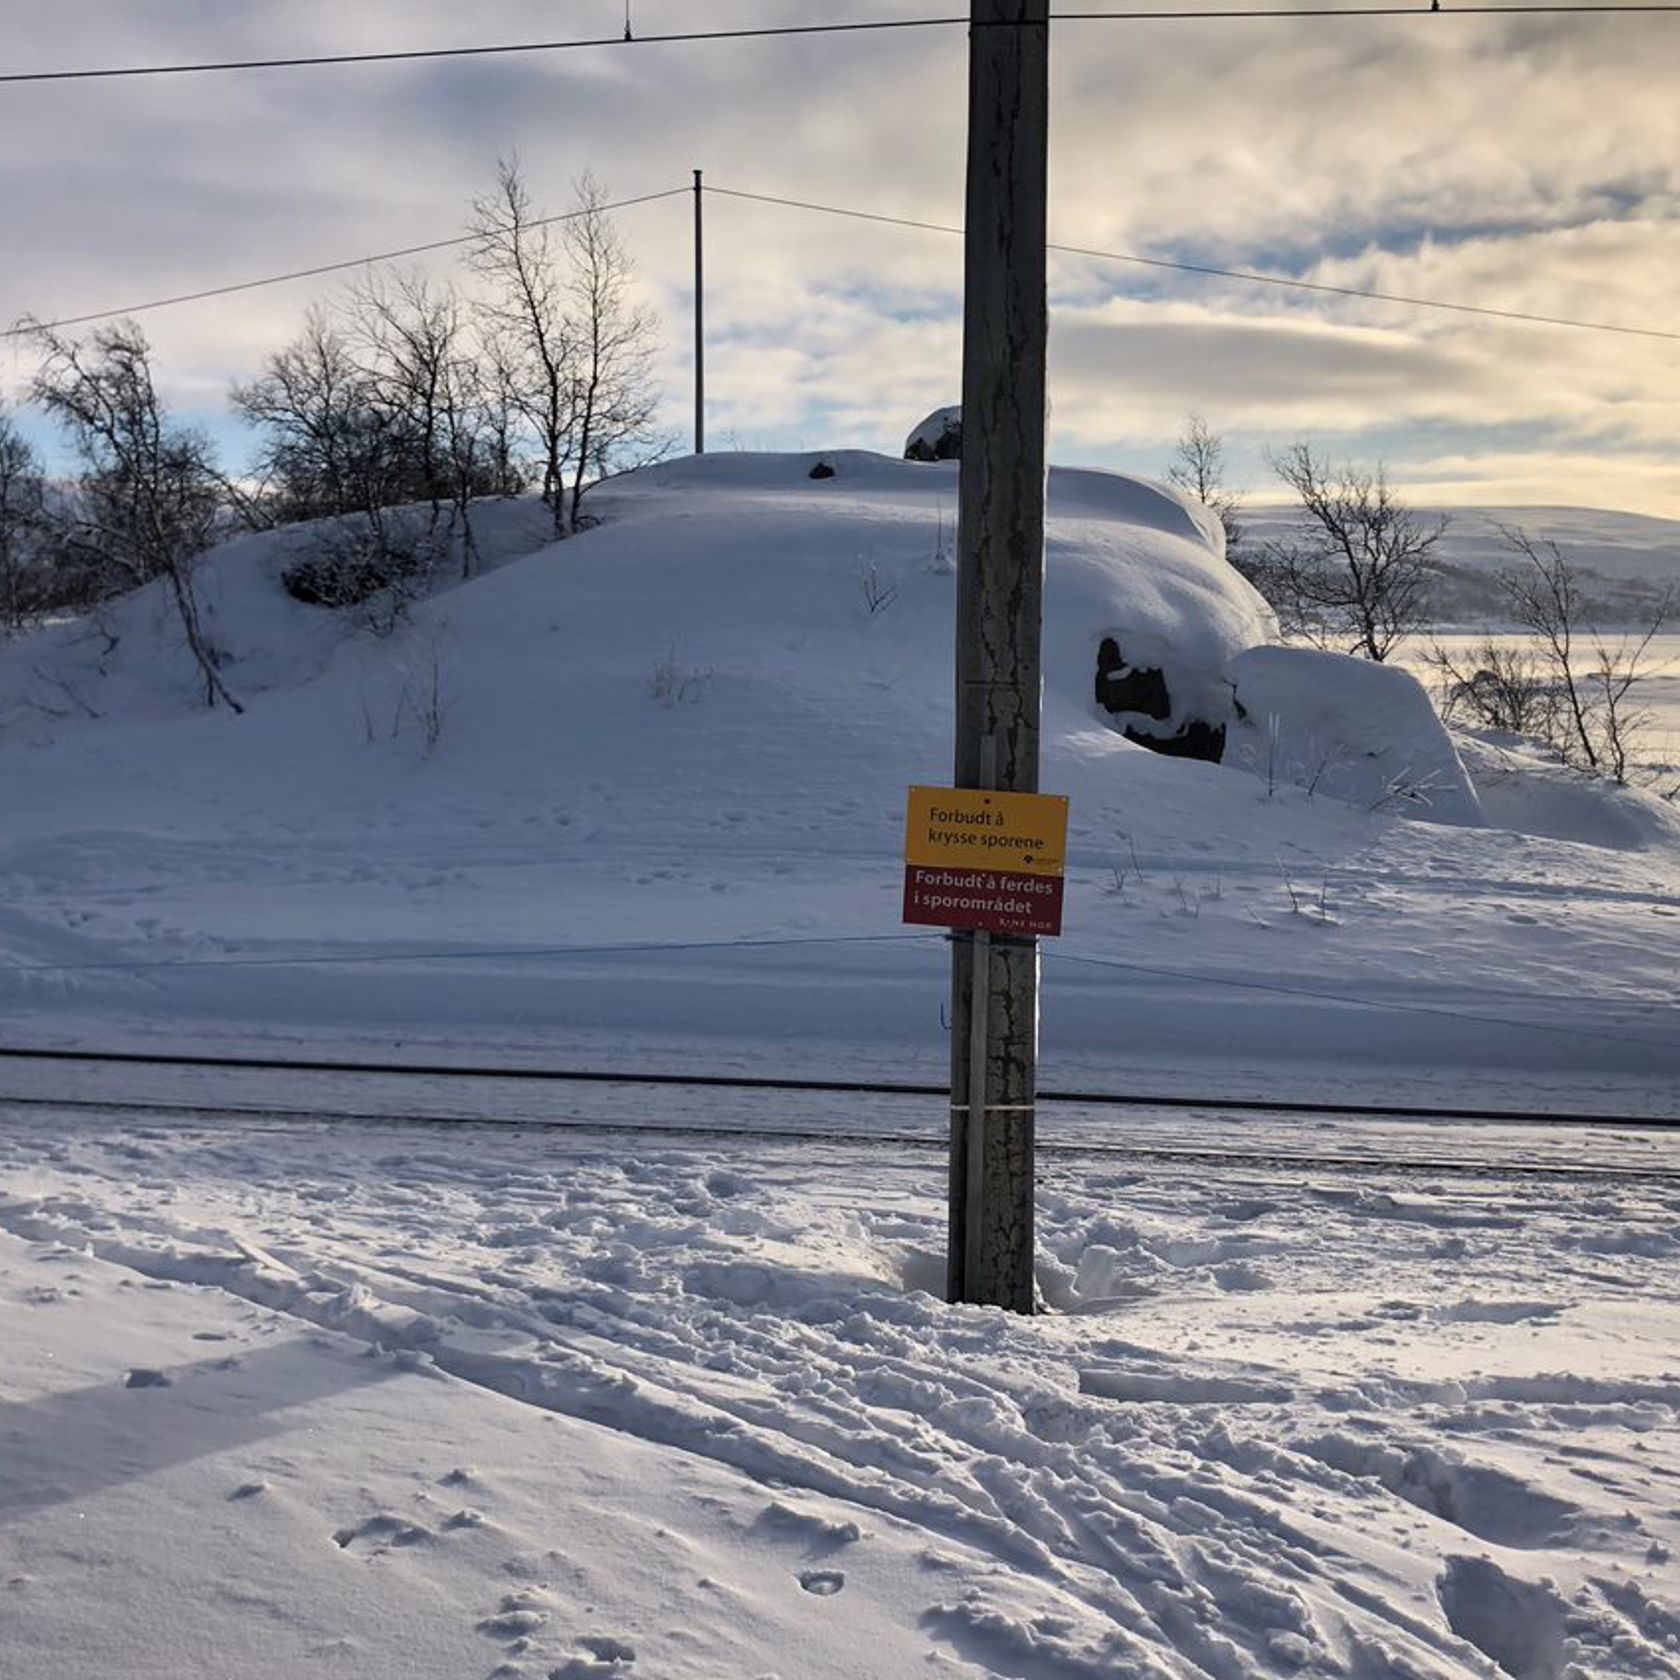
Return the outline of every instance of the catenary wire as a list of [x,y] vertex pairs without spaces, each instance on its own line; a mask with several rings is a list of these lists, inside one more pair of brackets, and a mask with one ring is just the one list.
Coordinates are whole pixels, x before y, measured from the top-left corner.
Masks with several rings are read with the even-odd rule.
[[0,84],[41,83],[408,62],[416,62],[547,53],[615,47],[851,34],[948,28],[968,25],[968,18],[926,17],[864,21],[667,32],[463,46],[179,63],[0,73]]
[[[621,47],[967,28],[976,26],[969,17],[939,16],[633,34],[528,42],[142,65],[127,65],[0,73],[0,86],[388,63],[435,61]],[[1646,4],[1614,0],[1607,4],[1468,4],[1437,10],[1420,5],[1392,6],[1172,9],[1095,12],[1052,12],[1049,20],[1062,23],[1170,22],[1254,19],[1366,19],[1371,18],[1680,13],[1680,0],[1649,0]],[[999,19],[982,27],[1016,28],[1032,25]]]
[[[118,308],[96,311],[11,327],[0,333],[0,338],[22,337],[43,329],[51,330],[193,302],[204,301],[270,286],[483,242],[483,234],[466,234],[290,271],[286,273],[212,287]],[[525,225],[533,230],[579,219],[587,215],[612,212],[689,194],[692,188],[682,187],[641,195],[597,206],[534,219]]]
[[1465,17],[1515,15],[1577,15],[1594,11],[1610,14],[1669,13],[1680,11],[1680,4],[1662,3],[1636,4],[1449,4],[1438,9],[1418,5],[1301,7],[1217,8],[1067,12],[1052,12],[1052,22],[1115,22],[1286,19],[1419,17]]

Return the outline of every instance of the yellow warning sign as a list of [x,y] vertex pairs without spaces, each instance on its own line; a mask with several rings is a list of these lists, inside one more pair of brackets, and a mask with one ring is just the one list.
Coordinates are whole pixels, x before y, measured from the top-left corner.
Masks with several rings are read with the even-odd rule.
[[909,866],[927,868],[957,867],[1059,879],[1064,873],[1069,807],[1067,797],[967,789],[912,787],[909,793],[905,860]]

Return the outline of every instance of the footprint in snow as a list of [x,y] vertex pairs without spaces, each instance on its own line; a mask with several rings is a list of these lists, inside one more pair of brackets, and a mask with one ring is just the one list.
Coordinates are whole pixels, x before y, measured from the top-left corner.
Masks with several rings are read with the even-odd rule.
[[815,1596],[834,1596],[844,1589],[846,1578],[843,1572],[836,1570],[808,1570],[800,1573],[798,1577],[800,1585],[804,1591]]
[[1484,1654],[1504,1672],[1521,1680],[1559,1680],[1566,1670],[1575,1673],[1565,1607],[1545,1582],[1532,1582],[1507,1574],[1488,1558],[1449,1557],[1436,1585],[1441,1604],[1452,1631]]
[[533,1640],[550,1622],[552,1598],[539,1587],[532,1587],[502,1596],[496,1613],[475,1623],[475,1631],[504,1643],[509,1655],[524,1655],[530,1651]]
[[851,1521],[833,1521],[816,1514],[799,1510],[780,1501],[773,1501],[761,1513],[754,1526],[774,1531],[807,1542],[807,1555],[819,1554],[857,1543],[863,1538],[859,1525]]
[[578,1641],[583,1653],[550,1670],[548,1680],[608,1680],[623,1674],[635,1664],[637,1654],[630,1644],[611,1636],[585,1636]]
[[394,1548],[404,1548],[427,1543],[435,1538],[430,1530],[388,1513],[380,1513],[366,1519],[362,1523],[335,1531],[333,1538],[336,1545],[347,1550],[364,1541],[374,1556]]
[[530,1608],[522,1607],[504,1610],[494,1616],[485,1618],[476,1624],[476,1631],[493,1639],[518,1641],[527,1639],[545,1627],[550,1619],[546,1613]]

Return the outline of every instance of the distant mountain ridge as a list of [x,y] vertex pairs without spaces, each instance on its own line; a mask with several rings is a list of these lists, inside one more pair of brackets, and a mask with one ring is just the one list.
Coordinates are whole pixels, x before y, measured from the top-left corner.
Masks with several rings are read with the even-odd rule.
[[[1680,522],[1628,512],[1556,506],[1494,506],[1417,510],[1428,519],[1446,513],[1450,525],[1436,552],[1440,576],[1433,603],[1435,615],[1444,622],[1499,622],[1505,615],[1494,574],[1518,560],[1500,535],[1500,527],[1519,527],[1537,542],[1556,542],[1582,578],[1585,607],[1596,622],[1607,627],[1648,621],[1668,591],[1680,592]],[[1241,515],[1248,543],[1280,539],[1302,519],[1292,507],[1246,508]]]

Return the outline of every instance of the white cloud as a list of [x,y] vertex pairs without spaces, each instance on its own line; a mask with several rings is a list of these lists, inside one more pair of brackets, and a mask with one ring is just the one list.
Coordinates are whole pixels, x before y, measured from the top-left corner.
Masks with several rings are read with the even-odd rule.
[[[0,108],[0,315],[72,313],[449,235],[501,154],[518,148],[540,193],[557,206],[585,167],[623,196],[685,183],[696,165],[716,184],[948,222],[962,215],[964,42],[961,29],[160,80],[11,88]],[[1423,14],[1412,20],[1056,25],[1052,228],[1060,241],[1238,266],[1285,267],[1335,283],[1680,330],[1671,287],[1680,245],[1680,30],[1664,17],[1499,19]],[[1054,385],[1058,447],[1098,461],[1158,460],[1192,408],[1247,449],[1301,434],[1438,478],[1444,495],[1549,483],[1550,498],[1674,511],[1662,467],[1680,441],[1673,344],[1292,295],[1111,265],[1058,260]],[[919,413],[956,395],[961,244],[952,238],[713,198],[708,205],[714,435],[758,443],[896,442]],[[16,67],[254,55],[617,33],[620,0],[505,0],[492,11],[427,0],[255,0],[238,8],[194,0],[161,11],[105,0],[68,0],[9,23],[7,62]],[[317,284],[287,286],[144,317],[174,399],[203,410],[293,330]],[[621,224],[668,323],[673,426],[684,426],[689,254],[685,203],[627,211]],[[704,19],[716,28],[811,19],[797,0],[712,0]],[[693,0],[633,0],[639,32],[695,27]],[[900,14],[896,0],[858,0],[847,19]]]

